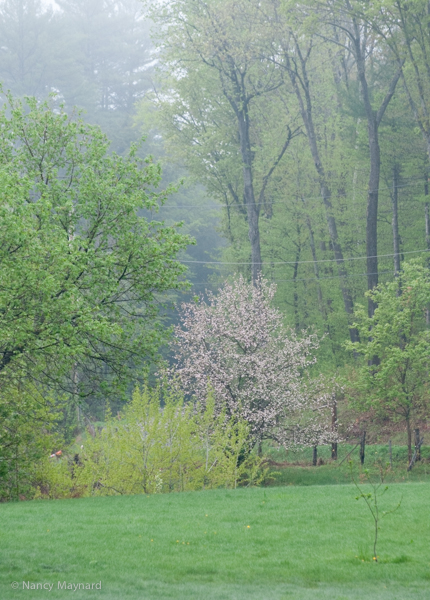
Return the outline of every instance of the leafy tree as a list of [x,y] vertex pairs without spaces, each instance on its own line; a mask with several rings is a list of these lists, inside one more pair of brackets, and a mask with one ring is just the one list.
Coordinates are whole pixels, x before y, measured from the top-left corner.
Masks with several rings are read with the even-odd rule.
[[[344,49],[343,61],[352,59],[355,64],[355,76],[360,84],[355,88],[359,96],[359,102],[363,104],[365,118],[367,122],[369,169],[366,220],[366,245],[368,290],[373,289],[378,284],[378,209],[381,163],[381,152],[379,140],[379,129],[386,110],[393,97],[402,72],[401,66],[397,65],[395,59],[390,50],[390,46],[385,44],[383,38],[376,35],[369,22],[379,18],[372,2],[368,6],[354,0],[338,0],[334,2],[321,2],[315,14],[309,18],[314,24],[316,33],[328,43]],[[372,297],[368,296],[368,312],[371,317],[375,308]],[[321,28],[319,20],[325,22],[327,28]],[[394,72],[390,63],[394,63],[395,67]]]
[[[267,43],[269,31],[267,13],[259,4],[226,0],[206,2],[178,0],[153,9],[151,15],[162,27],[161,61],[169,76],[165,92],[171,97],[163,103],[171,117],[170,130],[189,140],[192,145],[189,154],[199,155],[205,162],[203,177],[213,180],[212,187],[220,187],[221,195],[225,195],[242,207],[246,220],[251,251],[252,277],[256,282],[262,263],[259,220],[267,185],[290,143],[299,131],[289,113],[287,125],[277,123],[269,146],[259,147],[264,135],[260,135],[267,126],[266,105],[283,84],[279,71],[272,63],[262,60]],[[240,172],[240,183],[223,180],[232,168],[228,163],[232,159],[234,168]],[[191,156],[191,164],[196,164],[195,156]],[[202,104],[201,89],[206,97]],[[218,139],[220,128],[224,139]],[[260,159],[260,170],[256,167]]]
[[309,366],[315,363],[314,351],[319,347],[316,335],[310,335],[300,338],[292,331],[287,332],[283,327],[281,313],[271,306],[276,287],[259,278],[255,284],[247,283],[241,276],[235,281],[224,284],[217,296],[209,293],[209,305],[202,300],[183,305],[181,324],[176,330],[175,345],[178,375],[185,389],[196,396],[199,401],[204,402],[208,383],[213,387],[218,412],[226,409],[229,416],[237,415],[249,423],[253,443],[269,438],[285,446],[296,443],[325,443],[333,435],[324,424],[328,403],[321,381],[313,382],[305,375]]
[[155,356],[159,345],[166,338],[167,332],[158,318],[160,309],[167,300],[169,291],[185,286],[180,280],[185,269],[176,259],[177,253],[191,242],[190,238],[154,219],[154,214],[170,190],[155,193],[161,175],[159,166],[138,160],[133,149],[123,158],[108,153],[108,142],[100,130],[34,99],[28,98],[23,105],[8,95],[0,117],[1,138],[0,150],[0,390],[10,380],[53,385],[84,397],[97,391],[103,383],[106,388],[105,393],[126,387],[133,370]]
[[[379,417],[389,416],[394,422],[405,422],[408,440],[408,456],[410,462],[412,454],[412,435],[413,425],[426,414],[430,401],[428,378],[430,347],[430,330],[426,327],[425,311],[430,299],[430,280],[428,270],[415,260],[404,264],[404,269],[397,280],[379,286],[373,291],[369,292],[378,306],[372,318],[368,318],[362,309],[356,311],[357,325],[361,333],[361,343],[348,344],[368,362],[374,355],[379,359],[377,364],[364,364],[361,369],[358,387],[363,393],[362,405],[366,408],[372,408]],[[372,339],[367,335],[371,327]]]
[[58,432],[58,423],[61,418],[61,404],[51,396],[41,394],[39,390],[33,386],[19,387],[13,385],[5,386],[3,380],[0,401],[0,500],[18,500],[23,497],[30,498],[34,492],[33,486],[35,481],[37,464],[45,459],[55,450],[61,448],[62,437]]
[[[296,16],[289,20],[281,20],[278,34],[279,40],[275,38],[275,43],[282,49],[280,57],[274,52],[277,63],[287,74],[297,99],[302,119],[308,140],[309,148],[316,171],[329,234],[337,265],[344,304],[345,312],[349,317],[353,312],[353,301],[347,280],[347,274],[344,261],[344,256],[339,234],[337,220],[333,207],[331,186],[336,185],[336,181],[331,181],[324,163],[322,150],[323,142],[323,136],[317,134],[318,118],[315,117],[315,93],[312,87],[317,86],[319,91],[324,84],[319,77],[312,73],[312,60],[316,47],[314,36],[303,35]],[[357,341],[357,333],[354,328],[349,327],[351,341]],[[318,124],[327,127],[328,116],[326,108],[323,122]]]

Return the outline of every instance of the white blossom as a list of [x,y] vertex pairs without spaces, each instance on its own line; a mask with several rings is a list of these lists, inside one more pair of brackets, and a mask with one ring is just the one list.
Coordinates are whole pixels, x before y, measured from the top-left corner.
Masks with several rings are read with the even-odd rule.
[[303,332],[301,337],[284,327],[282,313],[271,305],[277,287],[261,278],[254,286],[239,276],[234,281],[225,283],[217,295],[208,292],[208,302],[201,296],[198,302],[182,304],[181,323],[176,329],[174,344],[178,375],[185,390],[196,397],[199,402],[204,403],[209,383],[213,389],[219,411],[226,409],[228,415],[239,414],[249,423],[253,440],[257,442],[269,438],[286,447],[293,444],[320,444],[335,441],[336,435],[331,429],[329,416],[331,412],[331,393],[327,392],[322,378],[311,380],[307,369],[316,362],[315,353],[320,343],[316,335]]

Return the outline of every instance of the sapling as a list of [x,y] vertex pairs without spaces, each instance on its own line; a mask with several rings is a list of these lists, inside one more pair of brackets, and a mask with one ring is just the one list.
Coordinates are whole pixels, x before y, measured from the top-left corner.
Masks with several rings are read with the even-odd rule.
[[363,473],[365,480],[371,487],[373,491],[365,493],[357,481],[354,475],[352,461],[349,462],[352,482],[353,482],[359,493],[355,500],[365,499],[364,500],[372,516],[374,525],[373,561],[378,562],[377,548],[379,524],[382,518],[397,511],[401,504],[403,495],[398,503],[393,509],[386,511],[381,511],[379,501],[389,488],[385,483],[386,476],[390,468],[390,465],[379,465],[379,475],[377,481],[372,481],[369,470],[364,470]]

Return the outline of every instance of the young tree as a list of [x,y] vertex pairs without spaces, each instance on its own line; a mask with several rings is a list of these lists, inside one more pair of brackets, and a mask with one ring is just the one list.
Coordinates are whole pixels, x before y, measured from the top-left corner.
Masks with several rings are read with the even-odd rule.
[[248,283],[241,276],[231,283],[226,282],[217,295],[209,294],[209,304],[202,300],[182,305],[181,326],[177,326],[174,346],[176,351],[177,371],[185,390],[204,403],[209,382],[213,389],[218,411],[226,410],[228,415],[238,415],[249,423],[253,443],[269,438],[285,446],[296,443],[326,443],[332,436],[331,428],[325,425],[322,416],[328,407],[328,400],[322,389],[321,382],[312,382],[307,374],[308,367],[316,361],[314,354],[319,345],[316,335],[306,335],[300,338],[292,331],[287,332],[283,326],[281,313],[271,306],[276,287],[259,278],[255,285]]
[[[159,307],[167,300],[166,292],[183,287],[180,279],[185,269],[176,259],[176,254],[190,243],[190,238],[179,234],[176,227],[167,227],[153,219],[153,214],[168,192],[155,193],[154,188],[160,180],[160,168],[149,161],[145,163],[135,158],[134,149],[124,158],[108,154],[108,142],[99,129],[85,124],[78,118],[69,117],[63,112],[29,98],[23,105],[8,95],[0,117],[0,200],[0,387],[12,379],[19,382],[31,381],[55,386],[84,396],[95,393],[109,373],[109,387],[105,393],[127,385],[133,369],[153,357],[167,332],[158,319]],[[77,369],[82,374],[78,384],[70,374]],[[143,210],[152,218],[142,217]]]
[[[370,365],[364,364],[360,373],[359,387],[363,394],[363,404],[365,408],[373,408],[379,416],[388,416],[395,422],[403,421],[406,425],[408,440],[408,457],[410,462],[412,454],[412,433],[414,422],[424,415],[430,399],[429,392],[428,377],[430,350],[430,330],[426,327],[425,311],[430,299],[430,280],[428,272],[419,262],[404,263],[404,270],[395,281],[380,286],[370,293],[377,304],[377,308],[372,318],[366,316],[363,309],[356,311],[362,342],[350,345],[368,361],[375,355],[379,363]],[[372,328],[372,338],[368,339],[368,330]],[[400,295],[399,284],[402,290]]]

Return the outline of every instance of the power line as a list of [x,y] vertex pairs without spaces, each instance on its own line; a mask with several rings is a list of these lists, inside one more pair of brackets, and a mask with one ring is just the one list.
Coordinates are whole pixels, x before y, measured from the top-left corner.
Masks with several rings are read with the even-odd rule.
[[[190,209],[209,210],[216,210],[220,208],[227,208],[246,207],[247,203],[233,203],[228,205],[224,204],[218,205],[213,207],[193,205],[162,205],[162,208],[167,208],[180,210],[186,208]],[[424,181],[424,180],[420,178],[415,180],[411,183],[407,183],[402,185],[398,185],[396,189],[400,189],[411,186]],[[291,201],[284,200],[286,201],[280,201],[264,202],[264,206],[282,204],[280,205],[286,204]],[[300,198],[295,194],[296,198],[308,201],[321,200],[323,196],[310,197]],[[348,199],[345,194],[334,194],[329,197],[332,198],[341,198]],[[377,192],[387,191],[391,191],[392,187],[388,187],[384,188],[378,188]],[[368,192],[367,188],[356,188],[355,191],[362,192],[367,194]]]
[[181,260],[180,262],[187,264],[200,264],[223,265],[230,266],[234,265],[241,266],[247,266],[255,264],[262,265],[285,265],[306,264],[310,264],[332,262],[337,262],[341,263],[347,261],[352,261],[370,258],[378,258],[400,256],[408,254],[422,253],[429,252],[428,248],[423,250],[411,251],[389,254],[384,254],[372,256],[347,257],[342,260],[336,259],[323,259],[315,261],[311,260],[301,261],[282,261],[278,262],[268,261],[264,263],[242,262],[233,262],[211,261],[201,261]]
[[[393,274],[393,270],[388,270],[386,271],[380,271],[377,273],[369,273],[351,274],[347,274],[343,276],[337,275],[329,276],[325,276],[317,278],[307,278],[287,279],[277,280],[279,279],[272,280],[268,283],[282,283],[286,282],[309,281],[319,281],[325,279],[334,279],[346,277],[351,278],[365,277],[369,275],[373,275],[378,274],[378,275],[389,274]],[[192,283],[193,286],[198,286],[202,285],[211,286],[210,282],[198,282],[196,283]]]

